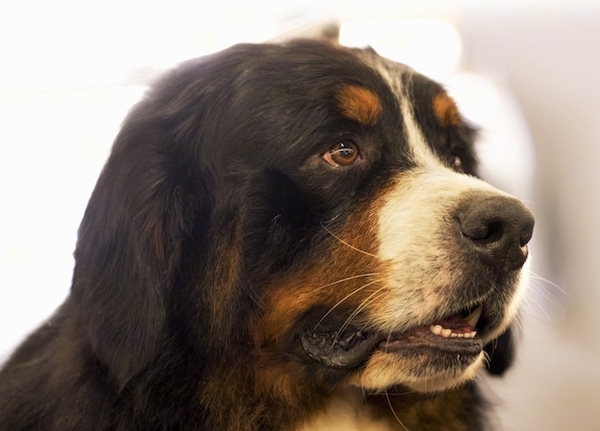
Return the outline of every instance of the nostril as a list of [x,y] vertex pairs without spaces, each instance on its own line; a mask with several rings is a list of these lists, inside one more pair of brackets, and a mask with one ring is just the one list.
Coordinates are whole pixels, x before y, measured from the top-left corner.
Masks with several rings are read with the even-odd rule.
[[476,220],[475,224],[464,222],[459,219],[459,221],[463,235],[469,238],[470,240],[482,243],[491,243],[500,240],[503,235],[504,228],[502,221],[496,221]]
[[500,240],[503,235],[504,230],[503,223],[499,221],[494,221],[489,224],[488,229],[488,234],[486,238],[489,242],[492,242]]
[[533,219],[527,221],[524,225],[520,235],[519,242],[520,247],[523,247],[528,244],[532,237],[533,233],[534,222]]

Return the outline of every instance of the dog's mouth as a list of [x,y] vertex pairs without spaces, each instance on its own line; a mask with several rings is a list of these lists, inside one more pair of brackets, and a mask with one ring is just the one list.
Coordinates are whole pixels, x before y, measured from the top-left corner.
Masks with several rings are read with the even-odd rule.
[[370,332],[340,321],[334,317],[321,321],[316,325],[306,325],[299,335],[304,351],[312,358],[329,367],[341,369],[351,369],[361,366],[376,350],[387,353],[410,354],[429,351],[437,355],[461,355],[467,363],[469,357],[477,358],[484,346],[481,334],[488,331],[487,312],[484,305],[477,305],[436,320],[428,324],[419,326],[403,332],[395,333]]

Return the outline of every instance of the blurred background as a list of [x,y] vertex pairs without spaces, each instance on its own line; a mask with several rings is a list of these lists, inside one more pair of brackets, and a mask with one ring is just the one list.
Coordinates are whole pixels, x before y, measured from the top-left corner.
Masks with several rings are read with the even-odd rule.
[[526,201],[538,217],[532,251],[534,276],[523,308],[517,363],[503,379],[485,378],[482,384],[496,408],[495,422],[501,430],[592,430],[600,428],[600,338],[595,328],[600,326],[600,230],[600,2],[580,0],[397,1],[283,1],[267,6],[232,0],[222,0],[210,6],[181,0],[162,2],[135,0],[109,0],[104,2],[23,0],[1,6],[0,24],[0,361],[62,302],[69,290],[77,228],[90,194],[123,117],[157,74],[185,59],[210,53],[238,42],[258,42],[319,31],[318,23],[339,22],[341,43],[353,46],[371,45],[383,55],[405,63],[445,84],[465,115],[482,128],[479,150],[484,178]]

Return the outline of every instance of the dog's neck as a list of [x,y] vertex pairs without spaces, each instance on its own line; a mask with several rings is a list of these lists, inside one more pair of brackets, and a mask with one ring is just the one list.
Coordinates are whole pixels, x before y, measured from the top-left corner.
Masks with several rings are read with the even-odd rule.
[[[474,384],[468,384],[437,394],[427,395],[415,393],[404,387],[397,387],[374,394],[368,394],[359,387],[343,386],[332,392],[313,382],[307,382],[271,374],[268,380],[272,385],[257,385],[255,380],[247,375],[241,378],[233,376],[230,368],[224,367],[221,372],[211,373],[210,383],[203,388],[204,402],[212,412],[212,418],[216,420],[213,429],[254,431],[260,429],[295,431],[441,431],[467,431],[483,429],[481,413],[478,407],[483,401]],[[236,388],[236,395],[220,390],[224,385]],[[247,385],[234,385],[240,381],[247,381]],[[274,381],[280,383],[272,387]]]
[[295,431],[366,431],[461,430],[467,431],[472,429],[476,426],[477,418],[470,415],[463,407],[466,401],[476,396],[471,389],[467,386],[438,395],[424,396],[400,391],[383,393],[376,395],[366,395],[359,389],[347,389],[334,394],[327,403],[325,409],[316,413],[308,420],[300,424]]
[[366,400],[363,394],[353,388],[336,394],[331,399],[326,405],[325,409],[315,414],[309,419],[299,425],[296,431],[390,431],[395,429],[387,417],[381,417]]

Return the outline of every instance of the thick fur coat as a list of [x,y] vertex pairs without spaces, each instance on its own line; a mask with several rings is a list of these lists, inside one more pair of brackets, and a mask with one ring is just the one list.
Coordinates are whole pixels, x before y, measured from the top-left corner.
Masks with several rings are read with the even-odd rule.
[[126,118],[89,202],[79,230],[72,287],[68,299],[49,320],[23,343],[0,371],[0,431],[144,430],[283,431],[318,430],[487,430],[475,379],[486,366],[498,375],[511,363],[511,327],[527,277],[527,245],[533,229],[533,216],[522,203],[477,178],[473,141],[475,134],[441,86],[407,67],[384,59],[371,50],[349,49],[322,42],[298,41],[283,44],[241,45],[181,65],[157,82]]

